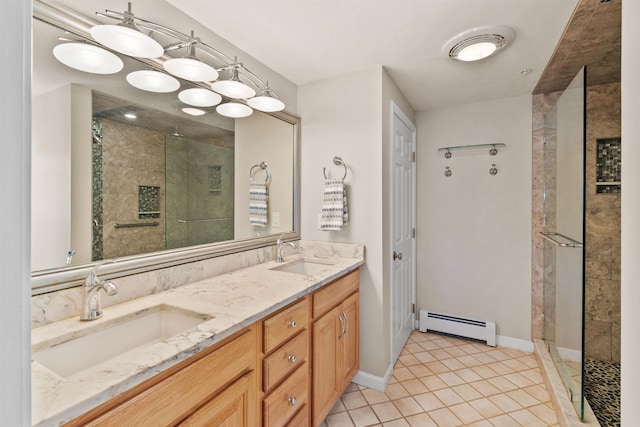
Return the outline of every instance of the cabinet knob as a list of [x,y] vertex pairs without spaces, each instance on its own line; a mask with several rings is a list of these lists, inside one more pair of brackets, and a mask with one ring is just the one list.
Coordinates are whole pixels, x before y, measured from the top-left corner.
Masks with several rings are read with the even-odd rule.
[[295,406],[297,404],[297,400],[296,397],[289,397],[288,400],[291,406]]
[[297,357],[294,353],[294,355],[290,355],[289,354],[288,359],[292,364],[296,362],[297,361]]
[[288,322],[288,326],[292,327],[290,328],[294,328],[298,325],[297,324],[295,320],[291,320],[293,321]]
[[402,260],[403,253],[402,255],[401,251],[400,253],[394,251],[393,256],[393,260]]

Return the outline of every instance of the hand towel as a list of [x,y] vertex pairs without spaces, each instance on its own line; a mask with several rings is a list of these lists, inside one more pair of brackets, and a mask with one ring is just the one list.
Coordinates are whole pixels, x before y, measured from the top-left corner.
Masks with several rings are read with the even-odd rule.
[[251,225],[258,227],[263,227],[267,226],[268,218],[268,188],[266,182],[250,182],[249,207],[249,220]]
[[342,227],[347,224],[348,220],[347,197],[347,189],[342,179],[326,179],[324,189],[321,222],[321,230],[326,231],[337,231],[342,230]]

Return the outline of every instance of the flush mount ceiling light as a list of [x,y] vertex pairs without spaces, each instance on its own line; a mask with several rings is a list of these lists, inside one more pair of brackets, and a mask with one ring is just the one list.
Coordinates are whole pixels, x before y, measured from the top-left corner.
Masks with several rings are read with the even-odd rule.
[[443,53],[455,60],[466,62],[477,61],[493,55],[503,49],[515,39],[515,33],[511,28],[504,26],[482,26],[460,33],[448,41],[443,48]]
[[235,99],[245,99],[254,97],[256,94],[255,90],[240,81],[239,76],[238,68],[235,67],[230,70],[231,74],[230,78],[226,80],[219,80],[214,82],[211,86],[213,90],[227,97]]
[[114,25],[96,25],[90,28],[90,32],[93,38],[103,45],[111,49],[126,55],[143,58],[157,58],[163,55],[164,51],[163,47],[156,41],[141,32],[134,22],[134,16],[131,10],[131,4],[129,1],[127,10],[122,15],[122,22]]
[[119,72],[123,67],[123,61],[116,55],[100,47],[83,43],[77,43],[66,43],[55,46],[53,50],[53,54],[57,60],[67,66],[80,71],[96,74],[113,74]]
[[181,91],[178,95],[179,100],[183,102],[192,106],[199,107],[211,107],[217,105],[222,101],[222,97],[218,94],[209,90],[202,88],[192,88]]
[[216,111],[221,115],[228,117],[235,118],[240,118],[250,116],[253,112],[252,108],[246,105],[240,103],[234,102],[230,102],[221,104],[216,107]]
[[269,87],[267,82],[267,87],[263,91],[262,95],[258,96],[248,99],[247,103],[255,109],[265,112],[271,112],[282,111],[285,107],[284,103],[275,97],[275,96]]
[[133,86],[139,89],[151,92],[164,93],[168,93],[177,90],[180,86],[179,81],[173,77],[158,71],[148,70],[142,70],[129,73],[126,78],[127,82]]

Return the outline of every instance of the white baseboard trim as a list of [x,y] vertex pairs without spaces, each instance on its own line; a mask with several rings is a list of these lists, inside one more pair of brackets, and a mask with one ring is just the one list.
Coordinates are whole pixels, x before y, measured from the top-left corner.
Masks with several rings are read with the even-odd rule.
[[534,352],[534,343],[530,341],[523,340],[505,336],[497,335],[496,338],[496,345],[510,348],[528,352]]
[[582,351],[566,348],[559,347],[555,346],[562,359],[572,361],[581,362],[582,358]]
[[393,365],[389,365],[384,377],[376,376],[362,371],[358,371],[352,381],[353,383],[372,389],[379,391],[384,392],[393,374]]

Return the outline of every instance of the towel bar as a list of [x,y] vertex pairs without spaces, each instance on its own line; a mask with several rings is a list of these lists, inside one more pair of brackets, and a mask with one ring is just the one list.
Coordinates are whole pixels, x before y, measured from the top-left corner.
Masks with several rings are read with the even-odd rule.
[[[344,168],[344,175],[342,179],[344,180],[346,178],[347,174],[347,168],[346,163],[340,158],[342,157],[334,156],[333,161],[334,164],[338,166],[342,165]],[[323,167],[323,174],[325,179],[328,179],[326,172],[326,167]]]
[[249,175],[250,181],[250,182],[254,182],[253,177],[253,173],[254,169],[259,168],[263,170],[265,170],[266,174],[265,183],[268,182],[268,181],[270,177],[270,173],[267,167],[267,163],[263,161],[264,162],[262,162],[251,167]]

